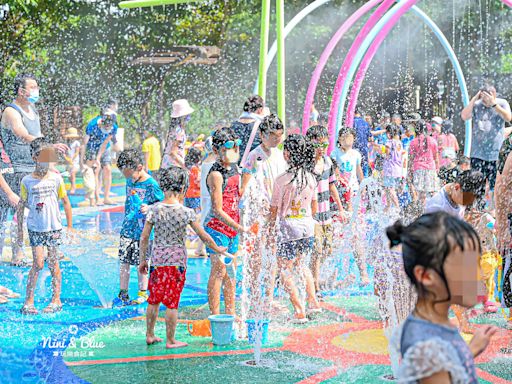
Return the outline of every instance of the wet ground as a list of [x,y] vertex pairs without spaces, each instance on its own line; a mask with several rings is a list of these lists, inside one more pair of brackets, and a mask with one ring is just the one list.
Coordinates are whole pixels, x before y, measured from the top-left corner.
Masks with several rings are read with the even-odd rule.
[[[115,296],[118,288],[117,257],[117,234],[122,218],[122,207],[74,208],[74,225],[80,232],[80,244],[63,246],[63,311],[57,314],[26,316],[20,315],[22,297],[0,306],[0,362],[0,375],[2,383],[157,383],[359,383],[387,383],[391,374],[387,343],[382,328],[372,287],[361,288],[356,283],[341,292],[332,292],[323,303],[323,313],[317,314],[307,325],[293,325],[287,319],[286,310],[270,323],[269,341],[263,346],[262,365],[256,367],[244,363],[254,359],[253,348],[246,340],[239,340],[225,347],[214,346],[209,338],[190,336],[183,321],[177,326],[178,339],[189,344],[186,348],[167,350],[164,344],[145,346],[145,306],[108,309],[100,306]],[[512,383],[512,332],[502,329],[484,354],[477,359],[478,373],[481,383]],[[189,258],[187,281],[180,303],[180,320],[203,319],[207,316],[206,283],[209,271],[209,259]],[[14,267],[4,262],[0,266],[0,283],[23,295],[29,267]],[[36,292],[36,305],[40,310],[48,303],[51,293],[49,271],[44,268]],[[477,314],[472,322],[505,325],[505,315],[500,312],[492,315]],[[131,297],[136,295],[136,275],[133,269],[130,286]],[[162,318],[157,325],[157,333],[162,337],[166,334]],[[356,272],[352,262],[344,274]],[[114,192],[122,194],[122,187],[116,187]],[[8,258],[8,246],[2,257]],[[468,341],[471,335],[463,335]]]

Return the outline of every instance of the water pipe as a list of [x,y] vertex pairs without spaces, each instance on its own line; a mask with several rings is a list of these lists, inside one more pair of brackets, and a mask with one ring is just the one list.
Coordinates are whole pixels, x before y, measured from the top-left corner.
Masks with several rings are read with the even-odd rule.
[[266,89],[267,71],[268,67],[266,63],[267,61],[267,55],[269,34],[270,16],[270,0],[262,0],[261,24],[260,29],[260,49],[259,68],[259,72],[257,84],[257,90],[253,93],[260,95],[264,100],[266,96]]
[[[446,37],[437,25],[420,9],[414,5],[411,9],[434,33],[440,42],[448,56],[454,68],[458,80],[462,98],[463,105],[467,105],[470,100],[464,75],[461,67],[456,55]],[[352,126],[359,93],[367,70],[382,41],[379,41],[379,35],[369,48],[359,68],[354,81],[350,95],[347,109],[347,113],[345,122],[347,126]],[[471,121],[465,121],[466,128],[465,155],[470,156],[466,152],[471,146]],[[350,82],[351,78],[346,80]]]
[[285,99],[286,95],[285,82],[285,47],[284,24],[284,0],[276,0],[276,28],[278,60],[277,61],[277,107],[278,115],[284,126],[286,126],[285,122],[286,116],[286,104]]
[[[292,30],[307,16],[319,7],[332,0],[317,0],[307,6],[303,9],[288,22],[284,29],[284,37],[285,39]],[[277,40],[275,40],[272,45],[266,57],[266,72],[268,70],[277,53]],[[253,94],[258,94],[258,82],[255,83]],[[259,72],[262,72],[261,67]]]
[[370,0],[362,6],[347,19],[345,21],[332,37],[322,53],[316,66],[310,81],[307,92],[306,97],[303,115],[302,130],[303,134],[305,134],[309,126],[310,114],[319,80],[328,60],[334,51],[334,50],[345,34],[356,22],[378,4],[383,0]]
[[352,79],[358,68],[366,51],[375,38],[381,33],[384,37],[398,21],[402,15],[410,9],[418,0],[403,0],[394,5],[378,22],[372,29],[359,46],[350,66],[349,70],[345,74],[342,68],[336,82],[333,94],[333,100],[329,114],[329,126],[330,142],[334,143],[337,134],[342,121],[339,117],[342,117],[350,83],[347,79]]
[[[338,94],[343,86],[346,84],[345,80],[362,43],[374,27],[388,10],[395,2],[395,0],[384,0],[365,23],[357,35],[346,56],[341,67],[333,93],[334,94]],[[336,111],[338,111],[340,99],[332,97],[331,102],[328,120],[328,128],[329,132],[334,132],[336,129],[336,135],[329,135],[329,153],[335,148],[337,134],[336,119]]]

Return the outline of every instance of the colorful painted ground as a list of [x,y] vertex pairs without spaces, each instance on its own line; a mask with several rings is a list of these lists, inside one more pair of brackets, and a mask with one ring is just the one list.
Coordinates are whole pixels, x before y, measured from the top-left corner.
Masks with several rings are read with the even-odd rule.
[[[223,347],[213,345],[210,338],[189,336],[185,322],[178,325],[178,339],[189,344],[185,349],[166,350],[165,344],[145,345],[145,330],[144,307],[102,308],[100,302],[111,300],[117,292],[117,233],[122,217],[122,210],[118,208],[95,210],[79,208],[75,210],[75,226],[80,229],[80,244],[63,247],[63,312],[51,315],[23,316],[19,313],[22,297],[0,307],[1,330],[0,335],[0,375],[2,383],[188,383],[238,383],[302,383],[384,383],[392,381],[387,344],[371,287],[360,288],[356,285],[325,299],[322,312],[306,325],[293,325],[281,314],[270,323],[269,342],[263,346],[261,366],[253,366],[254,352],[247,340],[239,340]],[[484,355],[477,360],[479,377],[482,383],[512,383],[512,332],[502,328]],[[209,269],[209,260],[190,258],[187,273],[187,283],[181,299],[181,320],[206,318],[206,281]],[[24,295],[28,268],[13,267],[4,262],[0,266],[0,283]],[[44,308],[51,295],[49,272],[45,269],[41,274],[36,293],[38,308]],[[494,315],[478,315],[472,321],[476,323],[494,323],[503,327],[506,319],[499,313]],[[130,294],[136,294],[136,276],[132,271]],[[157,332],[162,338],[165,334],[164,324],[161,318],[157,325]]]

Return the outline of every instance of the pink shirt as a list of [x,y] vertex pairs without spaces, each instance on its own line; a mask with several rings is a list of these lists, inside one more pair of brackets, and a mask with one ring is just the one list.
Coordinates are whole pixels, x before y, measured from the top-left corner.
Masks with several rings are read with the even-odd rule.
[[459,146],[456,137],[451,133],[447,134],[442,134],[438,136],[439,158],[440,166],[447,166],[451,162],[450,158],[456,158],[456,154],[459,150]]
[[314,236],[314,227],[315,223],[312,216],[311,205],[313,200],[317,200],[317,182],[312,174],[307,174],[307,184],[302,190],[298,190],[297,180],[292,183],[293,174],[285,172],[275,180],[271,203],[271,207],[276,207],[280,225],[280,233],[278,236],[279,242],[286,242]]
[[[420,136],[414,138],[410,144],[409,153],[410,157],[412,160],[412,167],[413,171],[422,170],[436,170],[435,158],[439,157],[438,156],[438,146],[436,140],[429,136],[420,135]],[[426,147],[425,144],[425,138],[426,140]]]

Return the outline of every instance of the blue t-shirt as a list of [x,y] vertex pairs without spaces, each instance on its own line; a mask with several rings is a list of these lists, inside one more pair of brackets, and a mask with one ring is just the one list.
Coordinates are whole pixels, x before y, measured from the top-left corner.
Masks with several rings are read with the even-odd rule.
[[164,195],[157,182],[151,177],[146,180],[141,182],[135,183],[130,179],[127,180],[126,187],[125,214],[120,234],[123,237],[138,240],[140,239],[145,222],[145,217],[139,214],[140,206],[135,205],[132,197],[133,193],[137,195],[139,200],[144,204],[151,205],[164,199]]
[[405,151],[408,151],[411,143],[415,136],[413,135],[409,137],[405,136],[403,136],[401,142],[402,140],[403,147]]
[[[89,137],[89,140],[87,144],[86,150],[92,152],[97,153],[105,140],[112,134],[112,140],[115,144],[116,140],[115,138],[118,128],[118,124],[114,123],[111,131],[107,133],[103,132],[101,128],[99,127],[98,122],[103,116],[97,116],[89,122],[86,128],[86,133]],[[110,143],[107,146],[108,149],[110,147]]]
[[360,152],[363,157],[368,157],[368,143],[371,136],[370,125],[361,117],[354,117],[354,128],[356,132],[356,136],[354,144],[354,148]]

